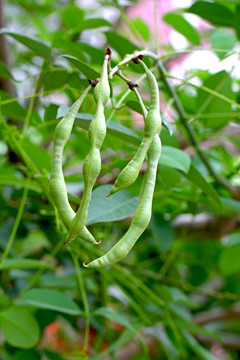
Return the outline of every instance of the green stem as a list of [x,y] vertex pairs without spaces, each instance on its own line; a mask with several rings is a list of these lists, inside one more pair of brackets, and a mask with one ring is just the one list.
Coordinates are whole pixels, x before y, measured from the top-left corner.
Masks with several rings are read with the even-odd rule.
[[[110,122],[118,109],[122,104],[126,98],[131,92],[133,90],[127,89],[119,100],[117,104],[116,104],[109,117],[108,116],[107,125]],[[138,84],[139,84],[145,79],[146,75],[147,74],[143,74],[138,80]],[[125,81],[127,80],[124,80],[124,76],[121,73],[121,71],[119,75],[119,68],[116,73],[117,73],[119,77],[120,77]],[[127,79],[126,77],[125,79]]]
[[[31,98],[29,104],[25,120],[22,132],[23,134],[23,138],[26,134],[26,132],[30,122],[34,107],[36,102],[37,96],[35,96]],[[43,64],[41,68],[40,74],[38,76],[36,80],[35,87],[34,95],[38,92],[41,85],[42,74],[45,63],[44,61]]]
[[178,241],[175,245],[173,250],[172,251],[169,256],[167,256],[166,260],[162,266],[159,272],[159,275],[164,276],[170,268],[174,262],[181,249],[182,243],[181,241]]
[[29,185],[31,180],[32,179],[28,178],[28,182],[23,192],[23,194],[18,211],[17,216],[15,220],[13,228],[11,233],[6,247],[1,258],[0,263],[0,269],[4,261],[7,257],[14,241],[16,235],[22,216],[24,209],[27,196],[29,189]]
[[230,55],[228,56],[235,54],[239,54],[239,52],[237,51],[225,49],[209,48],[193,48],[195,49],[190,49],[176,50],[170,51],[160,56],[159,55],[159,60],[161,60],[174,55],[180,55],[186,53],[192,53],[198,51],[209,51],[223,53]]
[[22,97],[8,99],[1,102],[1,105],[4,105],[12,103],[17,102],[20,100],[25,100],[35,98],[40,96],[44,96],[50,94],[54,92],[59,91],[66,89],[66,85],[63,86],[57,89],[52,90],[48,90],[41,92],[36,93]]
[[90,326],[90,314],[87,297],[85,288],[83,280],[82,274],[77,257],[71,252],[72,257],[75,268],[77,273],[77,277],[79,285],[80,291],[82,297],[83,305],[85,313],[86,321],[85,333],[84,346],[84,351],[85,355],[88,347],[89,340]]

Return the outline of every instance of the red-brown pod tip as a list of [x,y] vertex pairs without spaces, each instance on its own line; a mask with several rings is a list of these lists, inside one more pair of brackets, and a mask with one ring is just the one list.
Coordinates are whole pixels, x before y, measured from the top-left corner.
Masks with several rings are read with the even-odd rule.
[[143,59],[143,55],[139,54],[141,55],[139,55],[131,60],[136,64],[140,63],[139,62],[138,59],[142,60]]
[[107,47],[105,53],[107,55],[109,55],[109,59],[111,59],[111,51],[109,47]]
[[88,79],[89,84],[94,88],[96,86],[99,81],[99,79],[95,79],[95,80]]
[[132,90],[136,87],[138,87],[138,84],[136,83],[131,82],[133,81],[128,81],[127,83],[129,87],[130,90]]
[[132,61],[136,64],[140,63],[139,62],[137,57],[133,58]]

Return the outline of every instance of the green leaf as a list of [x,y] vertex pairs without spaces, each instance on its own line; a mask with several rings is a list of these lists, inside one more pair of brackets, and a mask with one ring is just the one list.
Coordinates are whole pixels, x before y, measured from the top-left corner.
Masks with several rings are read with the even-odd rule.
[[166,166],[180,170],[187,174],[189,171],[191,163],[191,160],[188,154],[187,154],[181,150],[173,147],[167,146],[162,146],[162,151],[159,162],[160,165],[166,165]]
[[[234,47],[237,40],[236,35],[232,33],[226,31],[222,29],[215,29],[209,33],[209,38],[213,48],[217,49],[228,50],[232,50]],[[225,53],[221,52],[216,52],[216,53],[220,59],[224,58],[226,55]]]
[[31,305],[39,308],[51,310],[67,314],[74,315],[80,315],[83,313],[76,304],[67,296],[65,294],[55,290],[47,289],[32,289],[23,296],[19,302],[20,305]]
[[229,198],[225,197],[220,197],[220,200],[223,206],[223,209],[227,212],[231,214],[239,214],[240,212],[240,202],[234,199]]
[[0,77],[5,78],[9,78],[13,79],[13,77],[10,71],[3,61],[0,60]]
[[[1,109],[3,114],[12,119],[17,120],[21,120],[21,121],[25,119],[27,112],[17,101],[14,101],[14,102],[7,104],[5,104],[1,105]],[[15,99],[7,93],[1,90],[0,91],[0,97],[2,102],[13,99]]]
[[[120,139],[129,143],[137,146],[140,144],[141,140],[132,130],[119,123],[111,121],[107,124],[107,129],[108,133]],[[89,127],[92,119],[93,119],[94,115],[86,113],[78,113],[76,117],[76,119],[75,124],[81,128],[87,131]],[[58,110],[57,117],[58,118],[65,116],[70,107],[64,105],[60,106]]]
[[84,14],[84,10],[82,9],[78,6],[74,4],[71,4],[65,8],[62,13],[62,19],[63,23],[67,28],[72,29],[77,26],[83,21]]
[[39,326],[36,321],[33,317],[30,312],[24,309],[16,307],[13,307],[0,312],[0,322],[3,333],[6,340],[10,345],[21,348],[30,348],[35,346],[39,340],[40,334]]
[[[204,122],[205,126],[216,130],[226,125],[230,120],[229,116],[225,117],[221,117],[221,114],[225,112],[227,113],[231,112],[231,104],[221,100],[223,99],[218,98],[213,95],[208,93],[201,89],[198,90],[197,106],[199,113],[208,115],[212,113],[216,114],[215,118],[201,117],[201,121]],[[234,94],[232,88],[232,81],[230,75],[225,71],[221,71],[217,73],[209,76],[203,85],[233,100]],[[219,117],[216,116],[219,114]]]
[[217,26],[227,26],[233,27],[234,25],[234,15],[231,10],[228,9],[228,8],[216,3],[212,3],[205,1],[197,1],[186,11],[197,15]]
[[21,144],[26,154],[30,154],[32,162],[34,162],[34,163],[39,170],[39,171],[43,172],[45,171],[50,172],[51,168],[51,159],[50,154],[49,154],[41,147],[37,145],[32,142],[27,138],[24,138],[24,140]]
[[95,64],[102,65],[102,64],[104,57],[105,53],[104,50],[97,48],[94,47],[88,44],[84,43],[79,43],[81,44],[78,44],[81,48],[83,52],[88,56],[86,57],[90,57],[91,63],[91,64]]
[[69,75],[66,69],[63,69],[59,67],[59,70],[53,71],[48,71],[43,73],[42,79],[44,87],[45,92],[46,91],[54,89],[58,89],[62,87],[68,83]]
[[174,13],[169,13],[165,15],[164,14],[163,19],[167,24],[171,25],[174,29],[185,37],[192,43],[195,45],[200,45],[200,37],[197,31],[196,30],[182,15]]
[[84,54],[82,49],[81,48],[81,44],[72,42],[72,41],[67,40],[62,37],[60,37],[53,40],[53,48],[62,49],[68,54],[73,56],[76,57],[81,60],[86,61],[86,57]]
[[184,175],[191,181],[191,182],[200,188],[201,188],[204,193],[208,195],[215,201],[220,205],[221,205],[221,203],[218,195],[214,188],[208,183],[192,162],[188,173]]
[[230,234],[229,235],[228,244],[226,245],[230,245],[230,246],[235,244],[239,244],[240,242],[240,231],[236,231],[238,232],[234,232]]
[[7,174],[2,173],[4,174],[0,174],[0,185],[9,185],[24,188],[28,187],[30,190],[38,192],[41,192],[42,190],[40,185],[33,181],[32,180],[30,184],[28,183],[28,179],[24,178],[20,178],[16,175],[12,174]]
[[[127,101],[125,105],[130,109],[142,115],[143,115],[142,109],[140,105],[137,101],[132,100],[128,100],[130,101]],[[147,109],[147,106],[146,107]]]
[[21,350],[14,353],[14,357],[13,360],[24,360],[28,359],[35,360],[40,360],[40,358],[38,354],[33,350]]
[[144,19],[138,18],[137,18],[133,20],[133,23],[136,29],[141,35],[144,40],[149,41],[150,39],[151,33],[149,27],[147,23],[142,20]]
[[[141,107],[137,101],[129,100],[125,105],[130,109],[142,115],[143,115]],[[173,133],[173,129],[170,123],[165,117],[163,114],[159,114],[161,115],[161,119],[163,124],[169,132],[169,133],[171,137]],[[145,105],[148,111],[149,107]]]
[[54,352],[48,350],[44,350],[44,355],[45,355],[47,360],[64,360],[63,357],[62,357],[58,354]]
[[51,49],[49,45],[50,44],[48,44],[42,40],[28,36],[20,35],[14,32],[10,31],[6,29],[1,29],[0,31],[0,35],[3,34],[8,35],[12,37],[16,40],[24,45],[34,52],[38,55],[44,58],[49,59],[51,54]]
[[216,358],[207,350],[197,342],[193,336],[188,333],[184,333],[183,335],[187,343],[194,353],[197,355],[198,359],[207,360],[216,360]]
[[104,317],[115,322],[120,324],[133,331],[135,331],[134,327],[130,324],[130,323],[124,316],[124,314],[114,311],[105,307],[102,307],[98,309],[91,315],[94,316],[99,316]]
[[192,322],[185,321],[182,319],[178,318],[174,320],[178,328],[187,330],[193,334],[197,334],[216,339],[216,340],[221,341],[221,339],[216,333],[205,328],[197,325]]
[[101,27],[112,27],[113,25],[108,21],[102,18],[90,18],[92,19],[88,19],[82,22],[81,23],[78,27],[77,25],[77,30],[80,31],[87,29],[95,29]]
[[[95,70],[89,66],[89,65],[82,61],[72,56],[68,55],[63,55],[64,59],[65,58],[79,70],[88,78],[93,79],[99,78],[100,77],[100,73]],[[103,59],[102,60],[103,62]]]
[[112,121],[110,121],[107,126],[108,133],[120,139],[129,143],[130,144],[137,146],[140,144],[141,140],[132,130],[119,123]]
[[112,186],[113,185],[104,185],[99,187],[93,191],[91,200],[89,206],[87,222],[87,225],[99,222],[109,222],[121,220],[130,216],[133,215],[136,209],[139,202],[139,198],[135,197],[125,190],[119,192],[108,198],[106,196],[109,192]]
[[219,267],[221,271],[224,275],[229,275],[234,274],[240,271],[239,252],[240,254],[240,243],[238,243],[233,245],[225,247],[222,252],[219,259]]
[[0,268],[5,270],[8,269],[51,269],[55,269],[55,266],[49,264],[45,264],[45,263],[39,260],[31,259],[19,259],[17,258],[13,259],[5,259]]
[[150,228],[152,229],[153,235],[153,240],[152,240],[154,244],[161,252],[165,252],[170,249],[174,241],[175,236],[174,231],[172,227],[169,222],[166,221],[162,215],[162,214],[155,212],[153,212],[152,218],[150,224]]
[[114,48],[119,54],[119,55],[123,57],[127,54],[131,54],[132,53],[138,49],[138,46],[132,43],[131,41],[124,37],[120,35],[115,32],[112,32],[108,31],[110,32],[105,32],[106,38],[107,36],[107,41],[110,47]]
[[140,324],[137,328],[136,326],[134,330],[135,331],[127,329],[123,331],[116,341],[112,343],[111,344],[107,349],[98,355],[94,357],[93,356],[93,360],[103,359],[106,358],[106,355],[113,352],[117,349],[124,347],[125,344],[129,343],[129,342],[140,328],[141,328]]

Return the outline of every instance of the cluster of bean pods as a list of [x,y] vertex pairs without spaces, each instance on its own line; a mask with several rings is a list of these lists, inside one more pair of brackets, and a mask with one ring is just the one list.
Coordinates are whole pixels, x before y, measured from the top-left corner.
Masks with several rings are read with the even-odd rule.
[[[77,236],[84,240],[94,244],[100,244],[93,237],[85,226],[93,187],[101,170],[101,163],[100,150],[106,134],[106,126],[104,112],[104,107],[109,99],[110,95],[110,90],[108,78],[108,68],[111,52],[109,48],[107,48],[99,81],[90,81],[91,85],[94,86],[94,96],[96,103],[96,112],[89,128],[88,134],[90,145],[90,149],[83,166],[84,188],[83,196],[78,210],[76,214],[71,207],[68,201],[67,193],[62,168],[62,156],[64,147],[69,138],[76,115],[91,86],[86,89],[78,100],[74,103],[65,116],[57,126],[55,131],[53,152],[52,169],[50,181],[50,189],[54,203],[64,224],[69,232],[65,244],[68,245]],[[120,173],[113,186],[108,196],[110,196],[119,191],[126,188],[134,183],[138,176],[146,155],[148,156],[148,165],[139,204],[134,215],[129,228],[125,235],[104,255],[94,260],[88,264],[83,265],[88,268],[94,268],[101,267],[118,262],[126,256],[147,227],[151,219],[153,195],[155,186],[157,169],[161,151],[161,142],[158,134],[161,126],[161,121],[159,109],[159,92],[157,82],[153,74],[148,68],[142,60],[142,56],[138,56],[133,62],[140,63],[146,74],[150,90],[150,106],[148,112],[145,107],[136,86],[129,85],[130,89],[134,91],[142,111],[145,123],[144,130],[144,135],[140,145],[136,153],[132,159]]]

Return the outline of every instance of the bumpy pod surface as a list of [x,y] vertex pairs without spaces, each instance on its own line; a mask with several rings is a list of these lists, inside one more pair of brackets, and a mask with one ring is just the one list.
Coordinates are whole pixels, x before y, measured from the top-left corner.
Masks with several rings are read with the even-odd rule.
[[[52,167],[50,179],[50,190],[53,201],[65,226],[69,230],[70,225],[72,221],[76,214],[71,207],[68,200],[67,191],[64,179],[62,168],[62,160],[63,150],[71,134],[72,129],[76,115],[83,101],[91,87],[89,86],[83,93],[79,99],[73,104],[67,113],[64,117],[59,123],[56,128],[54,136],[53,154],[52,161]],[[78,235],[82,239],[94,244],[98,244],[97,243],[94,238],[85,226]]]
[[134,183],[138,176],[146,155],[155,135],[159,132],[161,125],[161,119],[159,109],[159,93],[157,81],[151,71],[147,67],[143,61],[138,60],[143,67],[146,73],[149,85],[150,91],[150,107],[147,115],[145,119],[144,134],[143,138],[139,147],[135,155],[126,166],[120,173],[113,186],[109,194],[109,196],[119,191],[128,187]]
[[94,97],[97,104],[96,112],[90,125],[88,133],[90,144],[90,149],[83,166],[84,186],[84,191],[80,206],[75,217],[71,222],[70,229],[66,242],[67,246],[71,242],[84,227],[87,219],[88,209],[91,197],[93,187],[101,170],[101,161],[100,150],[106,134],[106,125],[104,111],[104,107],[110,96],[110,88],[108,80],[108,63],[110,55],[106,52],[99,82],[94,89]]
[[161,142],[159,136],[156,134],[148,151],[148,160],[149,162],[143,189],[140,201],[129,228],[125,235],[104,255],[94,260],[88,264],[84,264],[85,267],[90,268],[97,268],[113,264],[123,259],[127,255],[134,245],[139,238],[145,230],[150,222],[152,210],[152,203],[156,179],[156,175],[158,166],[159,159],[161,152]]

